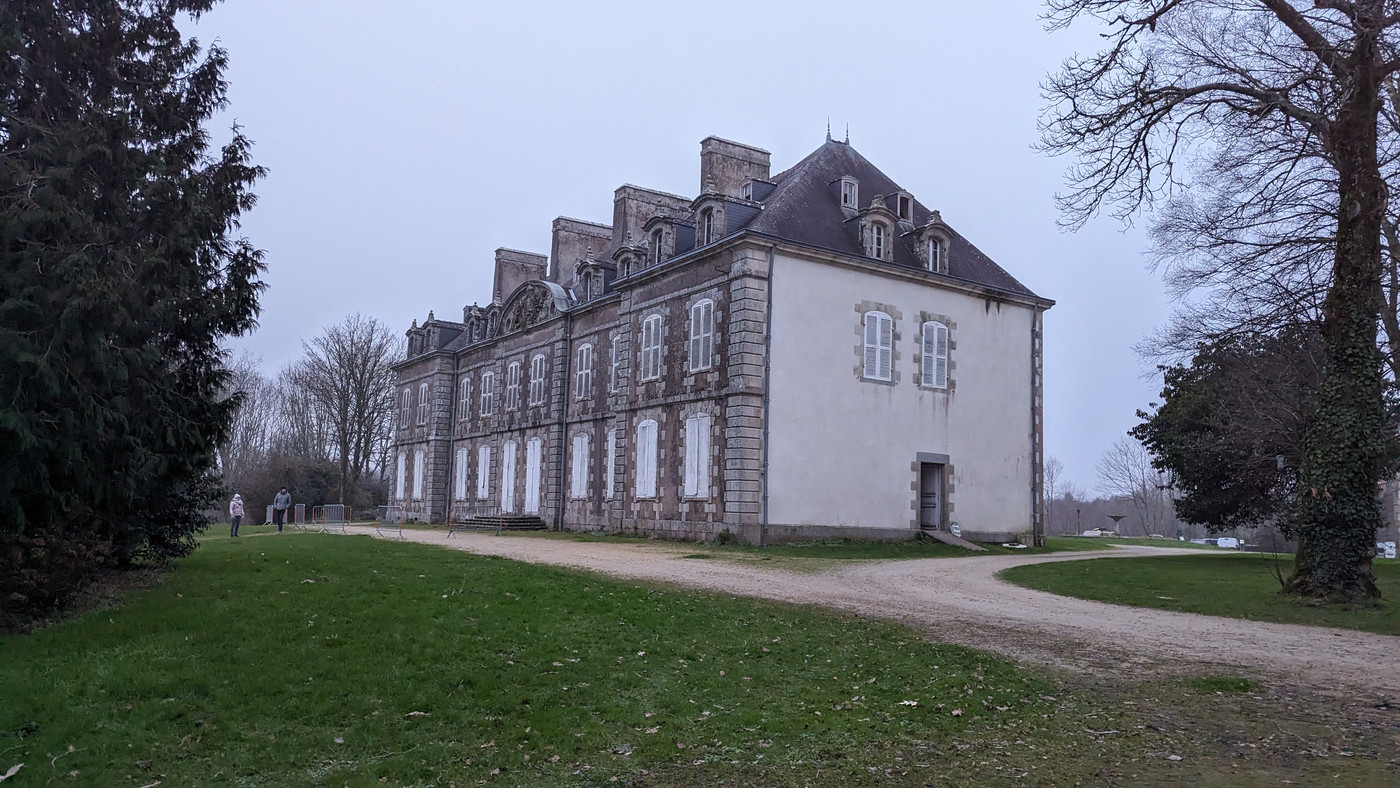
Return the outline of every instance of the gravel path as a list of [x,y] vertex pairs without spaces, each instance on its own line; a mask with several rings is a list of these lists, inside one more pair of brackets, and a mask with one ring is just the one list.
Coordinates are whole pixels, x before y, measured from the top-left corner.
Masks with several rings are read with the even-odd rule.
[[[459,533],[449,538],[443,531],[404,530],[405,539],[535,563],[580,568],[615,576],[801,604],[817,604],[867,617],[898,621],[921,629],[935,639],[992,651],[1026,664],[1045,664],[1087,672],[1170,674],[1216,670],[1252,675],[1261,672],[1300,687],[1400,698],[1400,638],[1348,630],[1261,622],[1120,606],[1059,596],[1011,585],[994,577],[1002,569],[1033,563],[1099,558],[1172,555],[1195,551],[1140,547],[1043,555],[837,562],[818,572],[798,571],[749,560],[686,560],[695,548],[681,543],[655,542],[625,544]],[[374,535],[374,527],[351,528],[349,532]]]

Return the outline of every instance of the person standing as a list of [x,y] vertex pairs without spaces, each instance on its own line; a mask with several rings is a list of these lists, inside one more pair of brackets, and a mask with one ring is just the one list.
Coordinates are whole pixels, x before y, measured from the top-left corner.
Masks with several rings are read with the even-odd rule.
[[291,497],[286,487],[284,485],[273,499],[273,519],[279,533],[283,531],[283,527],[287,511],[292,504]]
[[237,537],[239,528],[245,512],[243,502],[240,495],[235,493],[229,505],[229,510],[231,517],[231,528],[230,537]]

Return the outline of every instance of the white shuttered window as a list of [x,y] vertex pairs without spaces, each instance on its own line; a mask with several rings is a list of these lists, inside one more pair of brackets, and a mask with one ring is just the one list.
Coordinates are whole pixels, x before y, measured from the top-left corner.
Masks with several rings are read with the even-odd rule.
[[583,344],[578,349],[576,371],[576,399],[586,399],[592,396],[593,349],[591,344]]
[[572,498],[587,498],[589,453],[589,443],[587,434],[578,434],[573,437],[570,463],[571,467],[571,477],[570,494]]
[[524,511],[527,514],[538,514],[540,510],[542,467],[542,442],[540,438],[532,438],[527,441],[526,448],[526,467]]
[[515,513],[515,489],[517,444],[513,441],[507,441],[503,447],[501,466],[501,483],[500,500],[502,511],[509,513]]
[[401,452],[397,455],[396,476],[396,500],[403,500],[405,496],[406,478],[406,474],[407,470],[406,465],[407,459],[405,453]]
[[713,322],[714,303],[707,299],[698,302],[692,306],[690,313],[691,324],[690,329],[689,362],[691,371],[710,369],[712,360],[714,327]]
[[946,390],[948,383],[948,358],[949,334],[947,326],[939,322],[931,321],[923,323],[922,338],[922,360],[921,379],[924,386]]
[[426,382],[420,384],[418,396],[418,411],[417,420],[418,424],[422,425],[427,423],[429,407],[428,402],[429,384]]
[[414,456],[413,479],[412,498],[420,501],[423,497],[425,467],[425,452],[421,450],[415,452]]
[[458,412],[457,416],[459,420],[465,420],[468,416],[472,389],[471,380],[469,375],[462,375],[459,380],[459,391]]
[[465,500],[467,496],[468,464],[469,451],[466,447],[459,449],[456,454],[455,483],[454,500]]
[[486,500],[490,495],[490,475],[491,447],[484,445],[479,447],[478,452],[477,477],[477,500]]
[[545,373],[545,358],[543,354],[538,354],[531,358],[530,373],[530,387],[529,404],[534,405],[542,405],[545,401],[546,384]]
[[495,377],[494,372],[483,372],[481,382],[481,393],[480,414],[483,416],[492,415],[494,411]]
[[647,380],[657,378],[661,373],[661,332],[662,320],[659,315],[652,315],[644,320],[642,324],[641,351],[641,380]]
[[636,498],[657,498],[657,421],[647,419],[638,424],[636,431],[635,494]]
[[521,362],[512,362],[507,366],[506,379],[505,406],[506,410],[511,411],[518,409],[521,399]]
[[684,496],[688,498],[709,498],[710,418],[708,414],[697,414],[689,417],[685,423],[685,447]]
[[605,477],[605,498],[611,500],[614,496],[616,445],[617,431],[615,427],[607,432],[607,437]]
[[867,379],[886,381],[892,380],[892,320],[889,315],[878,311],[866,312],[864,318],[864,351],[863,376]]

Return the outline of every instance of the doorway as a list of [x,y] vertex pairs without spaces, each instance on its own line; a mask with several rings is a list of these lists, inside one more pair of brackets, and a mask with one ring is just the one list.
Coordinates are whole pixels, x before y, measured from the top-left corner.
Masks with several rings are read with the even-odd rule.
[[939,530],[943,528],[945,464],[922,462],[920,466],[919,507],[919,518],[920,528],[924,530]]

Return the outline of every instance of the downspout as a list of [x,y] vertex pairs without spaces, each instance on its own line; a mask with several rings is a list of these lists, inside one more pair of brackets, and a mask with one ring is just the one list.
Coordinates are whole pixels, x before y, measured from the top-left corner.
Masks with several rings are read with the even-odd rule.
[[562,398],[559,421],[560,426],[558,474],[559,478],[556,530],[562,531],[567,497],[566,484],[567,478],[566,465],[568,437],[567,432],[567,411],[569,406],[571,373],[570,368],[572,355],[571,344],[572,312],[567,310],[564,314],[564,349]]
[[771,354],[773,311],[773,283],[775,259],[775,247],[770,246],[768,253],[768,262],[765,325],[764,332],[763,396],[762,404],[762,453],[761,476],[762,485],[761,524],[759,546],[767,546],[769,519],[769,434],[771,395]]
[[448,454],[446,488],[447,493],[444,506],[446,524],[451,530],[451,509],[453,501],[453,487],[455,471],[455,434],[456,412],[458,404],[460,377],[454,363],[452,390],[452,395],[449,403],[450,413],[449,423],[450,427],[447,439],[448,447]]
[[1039,360],[1040,327],[1043,312],[1037,307],[1032,307],[1032,316],[1030,336],[1031,385],[1030,398],[1031,462],[1032,545],[1036,547],[1043,547],[1045,543],[1042,490],[1043,458],[1041,454],[1041,408],[1037,406],[1042,383]]

